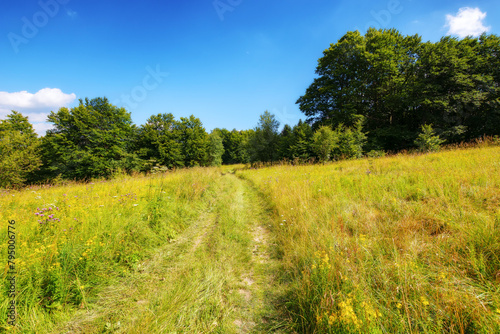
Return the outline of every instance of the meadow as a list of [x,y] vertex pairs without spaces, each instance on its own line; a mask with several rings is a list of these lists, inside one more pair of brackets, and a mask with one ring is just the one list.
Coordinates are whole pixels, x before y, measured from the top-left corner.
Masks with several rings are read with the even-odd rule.
[[346,161],[318,166],[283,166],[239,172],[240,177],[248,180],[273,203],[275,214],[272,230],[278,239],[284,277],[291,283],[285,302],[295,330],[303,333],[500,333],[500,147],[483,147],[471,149],[461,149],[423,155],[402,155],[383,158]]
[[[7,241],[7,221],[14,219],[16,224],[17,243],[16,247],[17,329],[20,333],[39,332],[49,332],[55,329],[57,324],[68,320],[76,309],[88,309],[106,286],[110,286],[140,268],[142,260],[150,258],[158,247],[175,239],[197,216],[197,210],[217,173],[216,169],[195,169],[172,173],[168,175],[125,177],[107,181],[97,181],[84,184],[77,183],[55,186],[33,187],[20,191],[3,191],[0,196],[1,243],[3,259],[6,259]],[[7,314],[7,293],[1,293],[0,310],[2,315]],[[2,316],[0,324],[7,330],[6,316]],[[6,260],[3,275],[7,273]]]
[[[500,327],[500,146],[483,146],[428,154],[402,155],[299,166],[285,165],[254,169],[242,165],[217,168],[194,168],[148,176],[120,177],[110,180],[35,187],[0,193],[0,237],[2,259],[7,259],[7,220],[16,219],[17,322],[15,327],[8,326],[5,315],[0,318],[0,325],[5,331],[21,333],[259,333],[499,333]],[[8,304],[6,276],[8,269],[5,264],[2,277],[4,283],[0,303],[0,313],[6,315]]]

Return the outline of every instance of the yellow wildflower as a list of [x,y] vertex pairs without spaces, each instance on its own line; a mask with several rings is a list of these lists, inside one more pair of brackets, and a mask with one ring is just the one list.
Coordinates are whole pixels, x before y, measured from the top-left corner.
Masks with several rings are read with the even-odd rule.
[[374,308],[372,305],[363,301],[361,304],[361,305],[364,309],[368,318],[373,319],[371,318],[376,318],[381,316],[381,313],[375,309]]
[[355,313],[352,304],[352,300],[353,299],[349,298],[347,300],[340,303],[339,302],[339,306],[341,313],[340,320],[345,323],[349,324],[351,323],[358,327],[360,324],[360,322]]
[[326,265],[329,261],[329,257],[328,254],[325,253],[322,259],[322,260]]
[[420,299],[421,303],[425,306],[428,306],[429,305],[429,301],[427,300],[425,296],[421,296]]

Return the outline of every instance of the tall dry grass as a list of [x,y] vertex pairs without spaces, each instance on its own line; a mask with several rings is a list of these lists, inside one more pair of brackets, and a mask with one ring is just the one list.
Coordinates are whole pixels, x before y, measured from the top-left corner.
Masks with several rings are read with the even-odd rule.
[[252,182],[273,203],[275,216],[272,228],[278,237],[284,269],[283,276],[292,283],[285,304],[298,332],[339,333],[500,333],[500,147],[481,147],[423,155],[406,155],[332,163],[321,166],[285,166],[239,171],[239,176]]

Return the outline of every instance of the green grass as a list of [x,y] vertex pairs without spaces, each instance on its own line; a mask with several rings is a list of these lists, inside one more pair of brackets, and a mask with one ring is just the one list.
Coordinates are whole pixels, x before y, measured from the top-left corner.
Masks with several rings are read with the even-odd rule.
[[[259,226],[259,220],[265,216],[260,207],[255,206],[259,201],[252,192],[248,193],[243,183],[233,176],[225,176],[213,189],[213,199],[203,218],[176,248],[177,253],[166,267],[171,268],[166,286],[150,304],[148,312],[126,332],[131,333],[159,333],[163,332],[196,333],[236,333],[253,331],[262,316],[261,312],[265,304],[258,294],[262,287],[270,284],[263,279],[270,277],[271,273],[264,272],[253,252],[253,231]],[[267,309],[267,315],[271,315],[275,310]],[[268,259],[267,264],[273,263]]]
[[[17,327],[7,327],[6,317],[0,318],[0,326],[11,332],[26,333],[416,333],[500,333],[500,147],[479,147],[422,155],[407,155],[306,166],[282,166],[245,170],[243,165],[218,168],[195,168],[154,176],[123,177],[109,181],[40,187],[0,193],[0,238],[2,258],[6,259],[7,221],[15,218],[17,237]],[[4,278],[3,291],[0,298],[0,313],[6,314],[8,299],[6,293],[7,283]]]
[[[99,299],[106,287],[137,270],[140,262],[154,255],[155,250],[171,240],[184,231],[199,214],[198,208],[203,205],[211,184],[219,176],[216,170],[193,169],[156,177],[121,178],[111,181],[51,187],[33,188],[17,191],[2,192],[0,199],[0,219],[3,223],[0,232],[0,240],[2,245],[7,245],[7,220],[16,219],[17,253],[16,265],[17,273],[17,329],[23,332],[50,332],[57,324],[68,320],[76,309],[90,309],[92,304]],[[0,313],[5,315],[8,300],[3,292],[0,304]],[[0,325],[6,327],[6,320],[4,316],[0,320]],[[2,250],[2,258],[6,259],[6,246]]]
[[[17,241],[18,293],[17,302],[18,316],[16,329],[23,333],[236,333],[266,330],[272,327],[279,329],[285,326],[275,307],[272,299],[283,291],[273,277],[279,263],[271,258],[272,238],[262,226],[271,219],[262,198],[229,170],[197,168],[153,177],[123,178],[111,181],[4,192],[1,199],[3,221],[16,218],[18,228]],[[50,207],[44,214],[53,212],[60,220],[39,224],[40,216],[34,214]],[[2,293],[1,312],[6,313],[8,298]],[[6,244],[6,229],[3,225],[2,243]],[[12,329],[2,320],[4,329]]]

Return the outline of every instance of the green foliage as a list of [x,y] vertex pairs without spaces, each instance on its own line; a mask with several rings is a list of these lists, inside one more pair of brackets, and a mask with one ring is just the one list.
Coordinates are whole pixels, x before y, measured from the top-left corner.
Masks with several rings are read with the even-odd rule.
[[301,120],[299,120],[298,124],[293,128],[292,133],[289,149],[289,157],[292,159],[298,158],[304,160],[306,160],[310,158],[312,154],[311,147],[313,132],[309,124],[306,123]]
[[179,135],[178,123],[175,120],[173,115],[170,113],[168,114],[160,114],[151,116],[139,130],[137,142],[138,142],[138,153],[140,157],[146,160],[152,160],[159,164],[170,168],[184,165],[184,158],[182,154],[182,146],[178,139]]
[[241,138],[237,147],[236,153],[237,161],[241,163],[247,163],[251,161],[250,156],[250,151],[249,147],[250,143],[250,138],[254,135],[255,131],[253,129],[249,129],[249,130],[240,131],[240,138]]
[[213,131],[218,131],[222,139],[223,144],[224,152],[222,156],[222,164],[229,164],[244,163],[248,162],[248,154],[246,145],[248,140],[249,130],[242,131],[238,131],[234,129],[230,131],[226,129],[219,129],[217,128]]
[[445,140],[441,140],[438,135],[437,137],[431,125],[422,125],[422,132],[418,136],[418,137],[415,141],[415,145],[417,145],[418,149],[423,152],[438,151],[440,148],[441,144],[445,142]]
[[384,151],[378,150],[371,150],[365,155],[370,158],[376,158],[385,157],[386,153]]
[[337,144],[339,139],[336,133],[328,126],[322,126],[314,133],[313,138],[312,147],[313,151],[318,157],[320,161],[324,162],[330,160],[332,151]]
[[250,136],[248,149],[251,161],[275,161],[278,157],[279,136],[278,131],[279,123],[272,114],[266,111],[261,116],[258,125],[255,129],[255,132]]
[[42,140],[42,154],[44,172],[46,177],[53,177],[60,175],[65,178],[76,179],[84,179],[102,177],[110,177],[117,169],[130,170],[131,166],[127,162],[133,162],[137,159],[128,153],[131,147],[134,132],[130,115],[124,108],[119,108],[110,104],[107,98],[96,98],[91,100],[80,101],[79,105],[73,109],[62,108],[57,112],[52,112],[48,117],[49,122],[53,123],[53,129],[48,131],[46,136]]
[[368,132],[368,146],[374,149],[397,150],[411,148],[422,124],[432,123],[441,130],[442,136],[449,142],[469,141],[484,135],[498,135],[500,130],[500,83],[499,64],[500,38],[495,35],[483,35],[477,39],[469,37],[462,40],[446,37],[435,43],[422,43],[420,35],[404,36],[394,29],[378,30],[370,28],[363,37],[358,31],[346,33],[340,40],[325,50],[316,70],[318,76],[297,102],[301,110],[316,127],[321,124],[330,125],[334,128],[341,124],[353,127],[359,115],[366,116],[365,128]]
[[363,120],[358,120],[356,123],[354,128],[348,128],[341,124],[336,128],[334,136],[338,138],[338,142],[333,150],[333,154],[334,158],[339,159],[345,159],[358,158],[362,157],[363,153],[363,147],[366,142],[366,136],[363,132]]
[[[232,161],[235,150],[236,143],[232,141],[232,132],[224,128],[216,128],[212,131],[218,131],[222,139],[223,149],[224,147],[224,152],[221,159],[223,164],[237,163]],[[235,128],[234,131],[236,132]]]
[[208,147],[208,166],[222,166],[222,156],[224,153],[223,139],[222,138],[219,131],[212,131],[208,138],[209,142]]
[[27,118],[13,110],[12,113],[8,115],[6,120],[0,120],[0,187],[20,187],[26,182],[31,174],[39,168],[41,162],[38,150],[39,146],[39,140]]
[[208,143],[208,136],[200,120],[192,115],[188,118],[181,117],[177,125],[179,137],[178,138],[181,144],[181,150],[184,160],[184,165],[188,167],[198,166],[202,166],[206,164],[208,158],[207,153]]
[[293,131],[290,125],[286,124],[285,124],[280,134],[279,150],[278,155],[280,159],[291,159],[290,147],[291,147],[293,139]]

